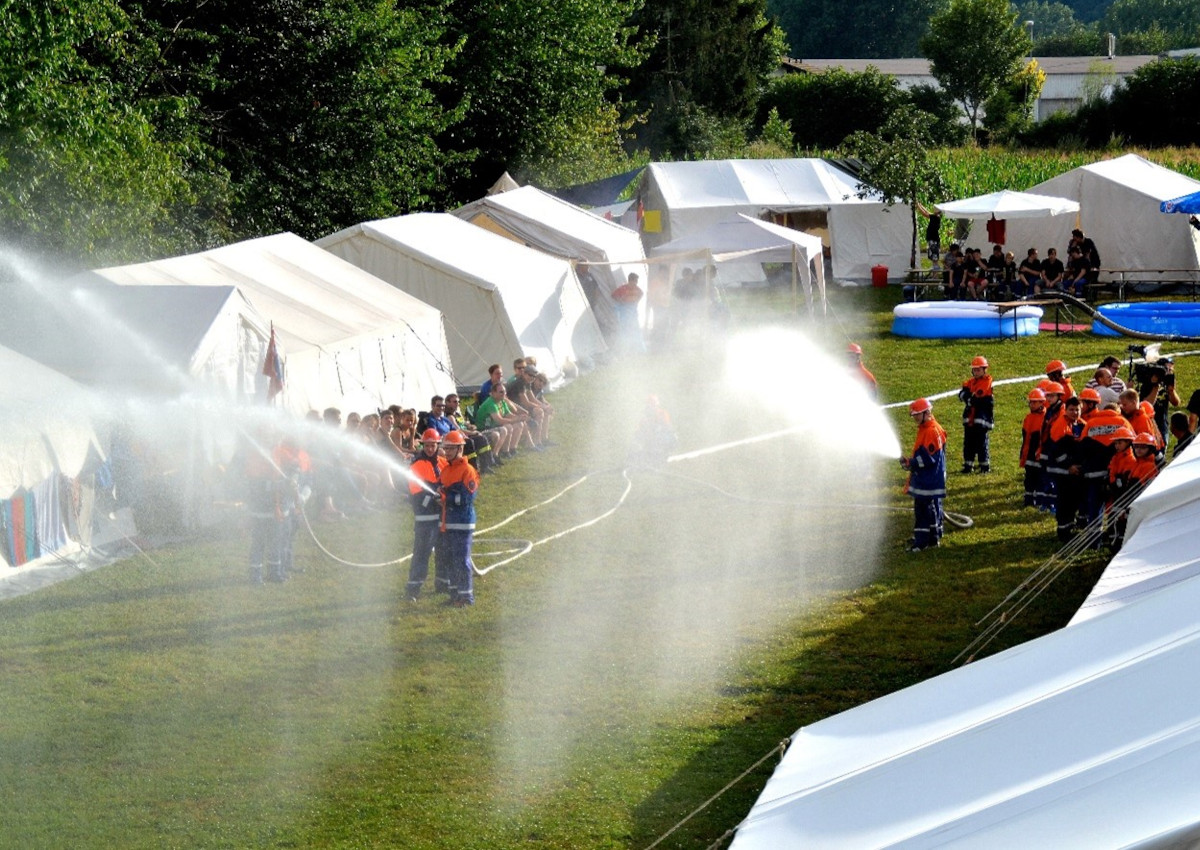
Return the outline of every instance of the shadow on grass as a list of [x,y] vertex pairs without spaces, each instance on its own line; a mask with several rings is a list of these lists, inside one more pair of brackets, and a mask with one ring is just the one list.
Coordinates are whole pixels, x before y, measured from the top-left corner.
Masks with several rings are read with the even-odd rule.
[[[751,678],[722,689],[721,695],[745,703],[744,718],[725,727],[711,745],[698,752],[635,809],[629,847],[647,847],[798,729],[952,669],[951,660],[979,634],[974,624],[1057,548],[1051,540],[961,543],[950,539],[944,548],[905,559],[891,558],[891,567],[874,583],[848,596],[837,607],[867,608],[869,616],[843,617],[833,629],[799,623],[789,637],[789,647],[775,662],[791,673],[774,684]],[[1065,626],[1102,571],[1107,558],[1096,557],[1079,562],[1061,576],[1050,593],[1039,598],[981,654],[993,654]],[[780,759],[774,755],[660,844],[661,848],[707,848],[745,817]],[[948,593],[960,594],[963,601],[946,620]]]

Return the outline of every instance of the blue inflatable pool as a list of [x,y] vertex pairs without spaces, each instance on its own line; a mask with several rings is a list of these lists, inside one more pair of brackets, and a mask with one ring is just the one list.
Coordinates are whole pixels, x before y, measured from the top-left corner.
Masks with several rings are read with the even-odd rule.
[[[1134,303],[1111,303],[1102,305],[1096,309],[1100,314],[1122,326],[1138,332],[1193,337],[1200,337],[1200,303],[1190,302],[1138,302]],[[1092,329],[1095,334],[1107,336],[1119,336],[1117,332],[1094,320]]]
[[937,301],[927,302],[903,303],[895,307],[892,333],[898,336],[917,338],[981,339],[1037,335],[1043,311],[1039,306],[1021,306],[1001,313],[998,307],[984,302]]

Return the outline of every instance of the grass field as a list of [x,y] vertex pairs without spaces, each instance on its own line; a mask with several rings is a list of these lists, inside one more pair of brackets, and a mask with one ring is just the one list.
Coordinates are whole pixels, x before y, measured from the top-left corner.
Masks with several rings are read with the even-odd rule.
[[[5,603],[0,611],[0,801],[0,844],[7,847],[176,847],[635,848],[647,846],[799,727],[942,672],[977,633],[973,623],[1056,550],[1051,521],[1021,509],[1016,459],[1026,383],[999,387],[991,476],[952,476],[948,509],[974,517],[973,528],[949,531],[944,548],[914,556],[901,552],[911,525],[901,468],[851,438],[852,391],[816,357],[783,361],[783,350],[768,344],[760,366],[734,377],[756,390],[746,395],[724,382],[720,339],[627,361],[593,372],[557,394],[559,448],[512,463],[480,489],[481,528],[580,484],[478,541],[480,567],[496,560],[494,537],[536,541],[616,511],[478,579],[478,605],[465,611],[401,599],[407,567],[357,568],[333,563],[303,538],[297,552],[305,572],[283,586],[251,587],[243,565],[247,537],[238,528],[159,550]],[[1082,334],[972,343],[896,339],[887,332],[899,288],[832,291],[832,315],[822,326],[792,315],[784,293],[751,290],[731,296],[735,327],[769,342],[768,326],[803,327],[836,358],[850,338],[861,343],[887,403],[955,389],[974,354],[987,354],[996,378],[1036,375],[1052,357],[1076,367],[1122,351],[1125,343]],[[794,408],[816,412],[819,427],[652,470],[621,471],[645,392],[657,392],[675,416],[681,451],[773,432]],[[315,527],[324,545],[346,560],[378,563],[406,553],[412,539],[405,510]],[[1075,565],[987,650],[998,651],[1064,625],[1104,566],[1099,558]],[[705,848],[744,817],[774,764],[770,760],[659,846]],[[951,469],[961,445],[957,402],[941,401],[934,409],[951,435]],[[913,430],[901,408],[888,414],[905,449]],[[1181,389],[1196,386],[1198,371],[1186,357],[1177,366]]]

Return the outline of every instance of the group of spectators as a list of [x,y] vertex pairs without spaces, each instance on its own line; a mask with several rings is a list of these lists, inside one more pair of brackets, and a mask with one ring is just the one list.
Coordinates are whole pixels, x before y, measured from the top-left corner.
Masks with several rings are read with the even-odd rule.
[[964,250],[959,244],[952,244],[942,259],[943,281],[947,298],[959,300],[1002,300],[1035,298],[1064,291],[1084,300],[1087,295],[1087,285],[1098,283],[1101,261],[1095,243],[1080,230],[1074,229],[1066,251],[1067,260],[1060,259],[1056,248],[1047,249],[1045,260],[1039,257],[1037,248],[1029,248],[1024,259],[1017,263],[1012,251],[1005,252],[1000,244],[993,245],[990,256],[983,258],[981,249],[968,247]]
[[[1046,367],[1046,377],[1028,392],[1019,464],[1024,471],[1024,505],[1056,515],[1056,537],[1063,543],[1104,517],[1104,532],[1094,545],[1106,542],[1116,551],[1123,539],[1127,504],[1133,494],[1152,480],[1166,459],[1169,440],[1174,438],[1173,458],[1194,439],[1200,419],[1200,389],[1193,393],[1184,412],[1176,386],[1172,358],[1161,357],[1131,366],[1130,378],[1137,386],[1126,386],[1120,377],[1121,359],[1109,356],[1098,365],[1084,387],[1077,392],[1062,360],[1051,361]],[[947,433],[935,418],[929,399],[918,399],[909,408],[918,430],[912,453],[900,462],[910,472],[906,490],[914,499],[914,534],[908,549],[918,551],[938,545],[942,535],[942,501],[946,493]],[[997,422],[988,359],[979,355],[970,363],[971,377],[964,382],[958,396],[963,405],[962,474],[991,472],[990,434]],[[853,343],[849,351],[853,368],[861,353]]]
[[[499,363],[489,366],[489,379],[465,404],[457,393],[433,396],[426,411],[394,405],[365,413],[349,412],[345,417],[337,407],[307,413],[308,428],[281,433],[264,427],[244,449],[239,464],[247,483],[246,503],[251,522],[250,572],[253,581],[262,582],[265,569],[269,580],[282,581],[291,569],[291,547],[305,502],[313,502],[322,520],[340,520],[350,513],[387,510],[404,501],[429,514],[431,494],[437,496],[436,514],[445,526],[445,511],[462,514],[448,532],[473,531],[473,498],[479,475],[493,474],[523,451],[541,452],[553,444],[550,437],[555,410],[545,397],[548,382],[532,357],[514,360],[513,373],[507,380]],[[471,473],[455,472],[454,506],[446,505],[441,471],[458,465],[470,466]],[[440,549],[462,555],[448,563],[469,560],[470,542],[455,538],[453,546],[443,542]],[[458,568],[458,582],[451,584],[450,567],[437,573],[449,590],[467,583]],[[472,604],[469,582],[464,590],[451,595],[456,604]],[[435,540],[424,534],[416,548],[437,549]],[[464,499],[470,499],[470,529],[465,527]],[[415,598],[421,582],[409,592]]]

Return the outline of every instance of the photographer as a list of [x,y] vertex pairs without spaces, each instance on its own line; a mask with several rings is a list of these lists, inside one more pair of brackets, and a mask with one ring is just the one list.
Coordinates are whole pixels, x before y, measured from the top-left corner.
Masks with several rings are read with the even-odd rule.
[[1154,361],[1135,365],[1134,370],[1135,379],[1138,383],[1138,392],[1140,400],[1149,403],[1153,408],[1153,417],[1160,434],[1166,434],[1168,430],[1168,419],[1171,408],[1183,404],[1176,390],[1174,368],[1172,359],[1168,357],[1161,357]]

